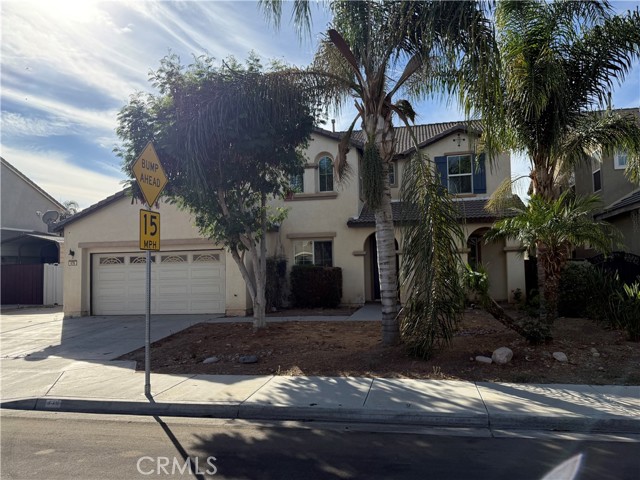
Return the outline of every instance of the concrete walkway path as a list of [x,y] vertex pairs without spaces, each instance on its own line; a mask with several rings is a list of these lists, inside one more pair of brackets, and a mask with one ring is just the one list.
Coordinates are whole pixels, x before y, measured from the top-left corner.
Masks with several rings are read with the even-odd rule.
[[[142,414],[276,420],[334,421],[423,426],[566,431],[640,434],[640,386],[543,385],[376,378],[151,374],[152,396],[144,396],[144,374],[135,370],[134,362],[112,360],[121,354],[142,346],[135,317],[113,323],[113,318],[89,317],[65,324],[66,336],[61,334],[63,323],[60,313],[48,311],[48,316],[26,312],[22,319],[2,317],[0,336],[1,408],[97,413]],[[167,335],[204,319],[183,317],[179,324],[167,320],[162,328],[158,324],[155,338]],[[366,310],[359,313],[364,321],[375,312]],[[205,321],[220,321],[224,319],[209,318]]]

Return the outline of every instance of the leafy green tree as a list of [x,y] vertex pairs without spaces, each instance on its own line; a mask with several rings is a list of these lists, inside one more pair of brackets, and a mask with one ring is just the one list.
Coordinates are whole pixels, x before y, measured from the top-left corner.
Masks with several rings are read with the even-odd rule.
[[202,234],[227,248],[239,269],[253,302],[255,328],[266,327],[265,314],[266,248],[265,236],[270,227],[282,220],[286,212],[269,208],[267,199],[283,195],[289,189],[288,178],[304,164],[299,148],[306,145],[314,124],[313,100],[301,90],[287,73],[280,71],[263,72],[259,60],[252,54],[244,67],[232,58],[215,68],[212,58],[200,57],[185,69],[176,56],[164,57],[159,69],[151,74],[151,79],[159,94],[135,94],[119,114],[117,132],[124,144],[116,151],[124,160],[124,170],[132,177],[132,164],[147,143],[152,140],[168,176],[167,194],[171,200],[192,213]]
[[600,206],[599,196],[575,197],[570,191],[566,191],[556,200],[547,200],[540,195],[534,195],[526,207],[515,208],[516,216],[497,221],[484,237],[487,242],[500,238],[511,238],[519,241],[530,251],[536,248],[538,265],[542,270],[546,281],[543,294],[546,307],[546,312],[540,328],[549,329],[557,316],[558,294],[560,276],[563,268],[569,258],[574,247],[587,244],[592,248],[604,252],[609,252],[620,240],[620,233],[607,222],[594,220],[593,216]]
[[[394,117],[409,127],[415,115],[409,100],[395,98],[404,87],[408,92],[421,95],[454,85],[461,89],[472,87],[479,97],[491,84],[490,61],[494,53],[493,33],[478,2],[422,1],[418,2],[375,1],[334,1],[329,4],[333,17],[332,27],[320,45],[311,68],[304,73],[321,88],[324,104],[339,106],[354,100],[358,114],[341,141],[335,167],[339,178],[347,177],[346,158],[353,129],[359,119],[365,136],[362,166],[363,193],[368,206],[374,210],[382,310],[382,337],[384,345],[395,343],[399,336],[396,255],[388,169],[396,154]],[[305,1],[294,1],[294,19],[302,26],[308,25],[310,11]],[[277,20],[281,14],[281,0],[266,0],[261,3],[266,12]],[[435,310],[423,303],[424,315],[435,315]],[[429,265],[413,266],[417,268],[441,268],[438,262]],[[443,201],[443,197],[435,196],[433,203]]]
[[499,78],[501,86],[496,97],[476,96],[469,99],[485,124],[483,139],[488,152],[515,150],[523,152],[530,159],[532,191],[547,200],[558,199],[561,185],[578,163],[590,161],[596,150],[611,151],[616,148],[626,150],[630,156],[626,175],[640,183],[640,128],[637,117],[605,109],[614,84],[623,82],[633,65],[640,57],[640,14],[637,9],[622,16],[615,16],[608,1],[567,0],[550,2],[542,0],[502,0],[497,3],[495,18],[501,63],[495,73]]

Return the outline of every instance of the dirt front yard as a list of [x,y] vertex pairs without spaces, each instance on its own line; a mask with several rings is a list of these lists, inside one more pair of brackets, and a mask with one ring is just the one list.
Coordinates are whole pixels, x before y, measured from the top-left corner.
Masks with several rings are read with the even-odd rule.
[[[602,384],[640,384],[640,344],[626,341],[625,332],[606,329],[589,320],[561,318],[556,321],[553,344],[532,346],[483,311],[468,309],[452,344],[429,361],[409,357],[402,346],[384,347],[380,343],[381,322],[328,321],[324,322],[299,321],[270,323],[266,330],[254,333],[250,323],[200,324],[154,343],[151,351],[153,372],[191,374],[273,374],[278,375],[396,377],[527,383]],[[491,357],[493,351],[500,347],[509,347],[515,354],[507,365],[483,364],[474,359],[479,355]],[[140,349],[119,358],[138,361],[138,369],[144,369],[144,349]],[[252,355],[259,357],[257,363],[240,363],[241,358]],[[566,354],[568,362],[562,363],[553,357],[554,351]],[[210,357],[217,357],[215,363],[202,363]]]

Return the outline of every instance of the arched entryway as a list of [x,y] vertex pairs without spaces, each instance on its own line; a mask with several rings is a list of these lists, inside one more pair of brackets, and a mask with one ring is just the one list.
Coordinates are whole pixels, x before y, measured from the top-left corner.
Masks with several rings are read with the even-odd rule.
[[[365,299],[367,301],[380,301],[380,289],[379,274],[377,256],[377,244],[374,232],[365,239],[365,290],[366,294]],[[399,268],[399,257],[396,253],[396,271],[398,276]],[[399,250],[398,241],[394,239],[396,252]]]

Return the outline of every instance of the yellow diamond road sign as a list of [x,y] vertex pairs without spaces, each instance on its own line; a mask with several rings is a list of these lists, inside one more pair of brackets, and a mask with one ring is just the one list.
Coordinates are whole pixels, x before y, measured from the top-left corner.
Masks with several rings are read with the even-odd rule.
[[151,206],[156,202],[160,194],[168,182],[166,175],[153,146],[151,142],[149,142],[134,164],[133,167],[133,172],[147,204]]

